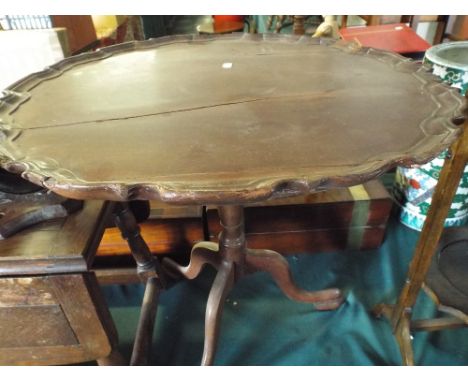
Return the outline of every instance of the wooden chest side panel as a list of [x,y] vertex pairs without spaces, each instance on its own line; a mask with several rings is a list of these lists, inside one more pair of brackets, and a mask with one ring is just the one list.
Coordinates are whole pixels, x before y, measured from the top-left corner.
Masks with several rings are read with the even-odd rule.
[[[247,208],[244,210],[245,220],[245,227],[246,233],[287,232],[292,232],[302,230],[345,228],[349,226],[352,218],[353,208],[353,204],[349,203],[332,203],[320,205],[283,205],[272,207],[257,207]],[[208,229],[210,233],[215,232],[217,233],[221,231],[218,214],[216,209],[210,209],[207,211],[208,225]]]
[[117,341],[116,331],[107,308],[99,306],[99,287],[93,274],[84,273],[46,276],[5,278],[0,279],[0,365],[47,365],[84,362],[107,356]]
[[367,227],[363,235],[362,243],[359,249],[364,250],[369,250],[377,248],[381,245],[384,240],[386,232],[386,228],[385,224],[380,226],[372,227]]
[[[294,255],[304,253],[330,252],[339,250],[352,249],[358,249],[362,250],[371,249],[378,247],[384,238],[385,232],[385,225],[378,227],[363,227],[346,229],[324,230],[318,230],[291,232],[285,232],[250,234],[246,234],[247,247],[255,249],[269,249],[277,251],[284,255]],[[351,248],[349,243],[351,235],[362,235],[362,240],[357,248]],[[213,236],[212,240],[216,240]]]
[[0,365],[17,366],[35,366],[58,365],[65,365],[80,362],[85,362],[89,360],[86,351],[81,346],[77,345],[75,346],[53,346],[27,347],[2,349],[0,353]]
[[58,304],[56,299],[51,290],[50,285],[45,277],[19,277],[15,278],[0,278],[0,309],[9,307],[24,306],[49,305],[54,305]]
[[[244,209],[245,221],[245,230],[247,234],[282,232],[291,232],[311,230],[328,230],[347,229],[352,226],[374,226],[386,223],[392,205],[392,201],[384,186],[378,181],[374,180],[352,188],[337,189],[310,195],[287,198],[249,205]],[[210,237],[216,237],[221,230],[219,219],[216,207],[207,206],[207,223]],[[359,219],[355,220],[358,212]]]
[[370,203],[368,217],[366,224],[369,226],[373,226],[386,225],[389,218],[390,214],[393,204],[392,200],[389,197],[388,199],[372,200]]
[[[152,253],[163,255],[189,252],[194,244],[204,240],[203,223],[201,218],[171,218],[167,219],[159,219],[149,220],[140,224],[141,233]],[[107,228],[97,251],[97,256],[126,255],[130,253],[127,242],[123,239],[118,228]]]
[[91,259],[93,253],[90,247],[94,242],[99,240],[104,228],[100,228],[103,218],[110,205],[101,201],[87,201],[82,209],[68,217],[38,224],[19,232],[6,240],[0,240],[0,276],[6,276],[32,274],[39,274],[82,272],[87,270],[87,264]]
[[[311,194],[250,204],[244,209],[246,238],[250,247],[275,249],[285,254],[341,250],[355,248],[365,249],[376,248],[381,244],[392,205],[392,201],[386,189],[378,179],[350,188],[334,189]],[[152,253],[159,255],[169,255],[188,254],[194,244],[205,239],[216,241],[221,228],[216,206],[207,206],[206,213],[202,215],[200,207],[175,206],[157,202],[151,202],[151,219],[140,225],[142,234]],[[115,227],[106,230],[98,250],[101,261],[110,260],[116,255],[130,255],[127,243],[121,238],[120,233]]]
[[43,306],[31,306],[0,308],[0,331],[1,335],[0,346],[0,352],[7,351],[3,348],[37,347],[46,346],[62,346],[77,345],[78,342],[60,306],[56,305],[47,305]]
[[51,284],[55,295],[61,303],[61,306],[80,344],[87,352],[89,359],[97,359],[108,355],[111,351],[111,343],[117,343],[117,334],[108,309],[95,303],[98,301],[97,296],[101,296],[99,286],[95,277],[93,274],[78,274],[74,275],[65,275],[55,276],[51,278]]

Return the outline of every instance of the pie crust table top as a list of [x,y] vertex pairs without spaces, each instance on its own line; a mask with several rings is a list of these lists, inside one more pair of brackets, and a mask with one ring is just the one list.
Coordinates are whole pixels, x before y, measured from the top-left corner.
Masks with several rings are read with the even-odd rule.
[[456,90],[441,82],[422,65],[395,54],[340,41],[283,35],[232,34],[219,36],[175,36],[122,44],[71,57],[17,82],[0,94],[0,166],[63,196],[80,199],[104,199],[108,200],[157,199],[171,203],[202,204],[247,203],[362,183],[397,165],[410,166],[427,162],[452,143],[459,134],[465,115],[465,101]]

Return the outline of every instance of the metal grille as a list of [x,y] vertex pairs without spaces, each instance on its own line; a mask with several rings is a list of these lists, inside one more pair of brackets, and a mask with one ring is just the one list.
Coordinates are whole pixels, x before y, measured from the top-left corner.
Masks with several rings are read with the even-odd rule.
[[43,29],[52,28],[52,22],[50,16],[46,15],[0,15],[0,29],[8,30],[17,29]]

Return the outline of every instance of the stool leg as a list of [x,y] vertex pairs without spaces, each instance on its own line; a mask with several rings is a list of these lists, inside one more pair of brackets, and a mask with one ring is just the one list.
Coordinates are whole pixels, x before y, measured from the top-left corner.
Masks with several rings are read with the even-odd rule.
[[402,318],[394,333],[399,347],[402,358],[402,362],[403,366],[414,366],[414,355],[412,347],[412,339],[410,331],[411,316],[409,314],[405,314]]
[[116,225],[119,227],[123,238],[127,241],[137,265],[138,274],[142,280],[146,280],[146,287],[138,326],[131,361],[131,365],[140,365],[147,364],[152,343],[152,337],[157,308],[159,294],[161,289],[165,288],[165,281],[159,260],[152,255],[147,245],[142,237],[136,220],[127,203],[117,203],[114,213]]
[[419,292],[422,286],[444,228],[444,223],[463,174],[468,158],[468,121],[467,119],[461,137],[451,146],[451,155],[444,162],[439,178],[423,228],[415,249],[413,258],[410,264],[406,282],[401,292],[397,303],[393,312],[391,320],[392,328],[395,330],[406,313],[412,309],[415,303]]
[[157,278],[149,278],[147,281],[137,330],[130,364],[132,366],[147,365],[149,362],[149,357],[152,344],[153,331],[155,322],[159,297],[160,291],[158,280]]
[[[395,338],[399,347],[402,360],[402,364],[405,366],[414,366],[414,354],[412,348],[411,325],[411,316],[410,311],[402,312],[402,316],[398,326],[393,331]],[[395,305],[385,304],[378,304],[372,309],[372,313],[378,318],[383,317],[389,321],[390,321],[394,313]]]

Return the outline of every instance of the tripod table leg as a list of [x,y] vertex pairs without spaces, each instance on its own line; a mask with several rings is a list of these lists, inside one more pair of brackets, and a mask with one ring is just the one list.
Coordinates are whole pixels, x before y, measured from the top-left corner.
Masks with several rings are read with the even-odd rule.
[[301,302],[312,303],[319,310],[332,310],[338,308],[343,301],[343,297],[341,291],[335,288],[318,291],[308,291],[298,288],[294,282],[290,270],[289,265],[285,258],[277,252],[270,250],[259,250],[247,249],[246,263],[249,267],[257,270],[269,272],[275,281],[286,296],[293,300]]
[[223,261],[220,266],[210,292],[207,304],[205,322],[205,337],[203,357],[201,365],[207,366],[213,364],[219,332],[222,313],[225,300],[234,283],[234,270],[235,266],[233,262]]
[[188,279],[195,279],[200,273],[206,264],[211,264],[214,268],[218,269],[221,259],[218,254],[219,250],[218,244],[213,242],[200,242],[195,244],[191,251],[190,258],[190,263],[186,266],[182,266],[172,259],[168,258],[163,258],[163,266],[166,271],[170,273],[174,271],[181,274]]

